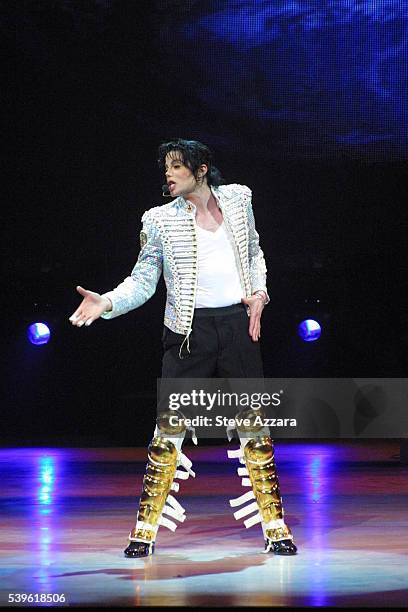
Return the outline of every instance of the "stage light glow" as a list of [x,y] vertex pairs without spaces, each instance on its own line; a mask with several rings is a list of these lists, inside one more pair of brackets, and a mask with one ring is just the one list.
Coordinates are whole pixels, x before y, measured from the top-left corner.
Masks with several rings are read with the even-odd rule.
[[48,456],[44,456],[39,458],[39,478],[41,485],[38,491],[38,499],[40,506],[40,514],[46,514],[50,513],[51,509],[46,507],[53,503],[53,493],[55,477],[55,463],[53,458]]
[[306,319],[300,323],[298,327],[298,333],[301,338],[306,342],[311,342],[315,341],[319,339],[321,334],[321,326],[316,320],[312,319]]
[[50,329],[46,323],[41,322],[37,322],[30,325],[27,330],[27,335],[30,342],[35,345],[38,346],[48,343],[51,335]]

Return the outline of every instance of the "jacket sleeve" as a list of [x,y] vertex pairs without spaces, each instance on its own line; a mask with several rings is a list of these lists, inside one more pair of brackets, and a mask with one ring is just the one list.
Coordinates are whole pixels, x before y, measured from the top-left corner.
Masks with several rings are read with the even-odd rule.
[[246,202],[247,209],[248,229],[248,241],[249,269],[252,293],[258,290],[264,291],[266,295],[266,305],[270,300],[266,286],[266,276],[267,270],[264,255],[259,243],[259,235],[256,230],[253,210],[252,205],[252,190],[246,186],[243,186],[243,195]]
[[110,319],[126,313],[141,306],[152,297],[155,292],[163,267],[163,252],[162,245],[157,226],[150,211],[146,211],[142,217],[143,227],[140,235],[141,249],[136,263],[130,275],[113,290],[103,294],[104,297],[108,297],[112,303],[112,310],[102,314],[102,318]]

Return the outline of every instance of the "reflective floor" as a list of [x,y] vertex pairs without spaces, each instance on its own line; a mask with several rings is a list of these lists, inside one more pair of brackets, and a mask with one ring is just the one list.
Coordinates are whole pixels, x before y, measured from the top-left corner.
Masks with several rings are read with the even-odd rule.
[[[262,554],[263,540],[259,524],[246,531],[241,521],[235,521],[228,500],[245,492],[236,473],[237,460],[226,459],[226,444],[218,447],[183,447],[198,477],[180,483],[180,492],[174,495],[186,509],[187,519],[174,533],[160,527],[155,556],[141,560],[124,558],[123,552],[135,515],[145,463],[145,449],[117,448],[96,449],[30,448],[0,449],[1,509],[0,545],[1,549],[0,605],[7,605],[12,594],[17,606],[27,605],[14,594],[31,594],[35,605],[68,606],[274,606],[406,606],[408,599],[408,466],[398,462],[399,445],[396,441],[305,442],[285,441],[276,444],[276,455],[287,522],[293,530],[300,554],[288,558]],[[52,603],[40,602],[40,594],[55,594]],[[232,441],[227,448],[237,448]]]

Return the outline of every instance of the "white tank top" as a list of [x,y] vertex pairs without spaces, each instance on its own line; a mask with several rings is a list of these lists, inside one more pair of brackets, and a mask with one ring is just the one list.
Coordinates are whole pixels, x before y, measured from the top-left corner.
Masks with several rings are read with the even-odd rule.
[[198,251],[198,275],[195,308],[230,306],[239,303],[244,296],[236,263],[233,248],[223,222],[215,232],[204,230],[196,224]]

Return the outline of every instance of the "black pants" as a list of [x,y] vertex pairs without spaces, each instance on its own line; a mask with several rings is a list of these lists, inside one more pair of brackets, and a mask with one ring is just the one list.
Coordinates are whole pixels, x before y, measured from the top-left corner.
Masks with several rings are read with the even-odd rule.
[[254,342],[249,335],[249,318],[244,304],[237,304],[229,307],[195,309],[189,342],[190,354],[187,350],[185,343],[182,349],[182,360],[179,356],[180,348],[185,339],[184,335],[174,333],[164,326],[163,339],[164,354],[162,365],[162,378],[205,378],[218,377],[241,378],[263,378],[263,368],[259,342]]

